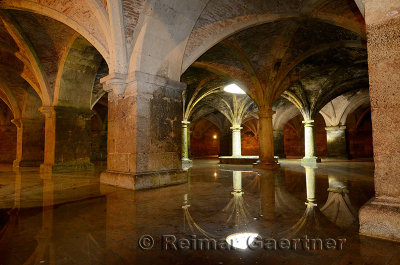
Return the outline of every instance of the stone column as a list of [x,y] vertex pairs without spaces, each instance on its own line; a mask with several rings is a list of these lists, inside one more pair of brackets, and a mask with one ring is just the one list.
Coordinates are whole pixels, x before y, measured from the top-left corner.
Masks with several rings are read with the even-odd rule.
[[230,128],[232,131],[232,156],[235,157],[241,157],[241,129],[243,129],[244,128],[239,126],[241,125],[234,125]]
[[305,135],[305,156],[302,160],[303,163],[316,163],[318,159],[315,155],[315,140],[313,126],[314,128],[314,120],[305,120],[303,122],[305,130],[304,137]]
[[275,112],[270,108],[266,108],[264,109],[260,109],[258,113],[259,119],[259,160],[254,167],[263,169],[272,170],[280,168],[279,164],[274,160],[274,146],[272,120],[272,116]]
[[261,215],[264,219],[269,220],[273,220],[276,218],[275,211],[276,213],[275,204],[276,204],[275,199],[275,178],[276,174],[279,174],[279,171],[263,171],[261,172],[260,173],[260,187]]
[[16,158],[13,163],[13,167],[32,167],[39,166],[43,162],[44,146],[44,120],[38,119],[15,119],[11,121],[16,125],[17,129],[17,139]]
[[349,159],[349,156],[347,148],[346,126],[331,126],[325,128],[327,135],[327,158],[341,159],[345,159],[345,160]]
[[189,142],[188,127],[190,123],[189,121],[182,121],[182,161],[189,160],[189,152],[188,148]]
[[400,140],[400,118],[399,114],[400,106],[400,96],[399,92],[400,76],[400,18],[399,14],[400,6],[400,0],[369,0],[365,2],[365,18],[367,29],[367,44],[372,119],[375,171],[375,198],[362,207],[359,212],[360,226],[360,234],[400,241]]
[[286,156],[284,152],[284,130],[275,130],[273,131],[274,141],[274,156],[280,158],[285,158]]
[[189,153],[190,137],[189,129],[190,123],[189,121],[182,121],[182,166],[183,168],[187,168],[188,165],[192,164],[192,162],[189,157]]
[[41,166],[41,170],[46,171],[51,171],[79,170],[92,168],[94,166],[90,161],[91,139],[91,131],[90,127],[93,111],[84,109],[79,109],[72,107],[55,106],[57,107],[41,107],[40,110],[45,116],[45,143],[44,162]]
[[185,85],[162,77],[136,72],[129,79],[123,94],[119,93],[120,89],[120,79],[102,79],[106,89],[109,91],[108,96],[109,107],[108,114],[108,141],[107,170],[101,174],[101,182],[107,184],[130,189],[136,189],[151,188],[187,182],[186,173],[182,170],[181,151],[180,147],[182,126],[181,120],[182,114],[182,100],[181,93]]

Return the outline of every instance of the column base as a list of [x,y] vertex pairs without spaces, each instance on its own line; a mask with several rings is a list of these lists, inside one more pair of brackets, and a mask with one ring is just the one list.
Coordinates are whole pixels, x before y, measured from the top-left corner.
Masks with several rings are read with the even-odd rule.
[[284,154],[276,154],[278,155],[274,155],[274,157],[279,158],[286,158],[286,155]]
[[259,169],[270,170],[279,170],[280,168],[280,164],[274,161],[275,162],[267,162],[257,161],[254,165],[253,163],[253,168]]
[[301,164],[312,164],[319,163],[321,162],[321,158],[317,157],[303,157],[301,160]]
[[183,159],[182,160],[182,168],[183,170],[187,170],[191,167],[193,166],[193,161],[187,158]]
[[14,160],[13,162],[13,166],[14,168],[21,167],[39,167],[43,161],[28,160],[24,160],[20,161]]
[[387,200],[375,198],[365,204],[359,211],[360,233],[362,235],[400,242],[400,200]]
[[90,162],[70,162],[66,163],[46,164],[41,164],[40,167],[40,171],[43,172],[67,172],[74,171],[91,170],[94,168],[94,164]]
[[172,170],[149,172],[137,173],[121,172],[108,170],[101,173],[100,178],[101,183],[132,190],[136,190],[156,188],[187,183],[188,179],[187,172],[183,170]]

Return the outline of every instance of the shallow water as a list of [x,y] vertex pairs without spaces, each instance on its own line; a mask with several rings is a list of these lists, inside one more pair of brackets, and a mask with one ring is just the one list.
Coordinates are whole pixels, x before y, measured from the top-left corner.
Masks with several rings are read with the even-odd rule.
[[[303,168],[298,161],[285,160],[281,161],[282,168],[279,172],[255,171],[249,166],[220,166],[213,160],[195,161],[195,165],[188,171],[188,183],[154,190],[131,191],[98,184],[100,168],[95,171],[74,173],[40,174],[37,169],[26,169],[15,172],[7,165],[0,166],[0,264],[243,264],[400,264],[398,253],[400,244],[359,236],[357,214],[360,207],[374,195],[373,182],[373,162],[330,162],[318,164],[318,168]],[[228,235],[248,232],[255,233],[259,235],[246,250],[233,249],[225,240]]]

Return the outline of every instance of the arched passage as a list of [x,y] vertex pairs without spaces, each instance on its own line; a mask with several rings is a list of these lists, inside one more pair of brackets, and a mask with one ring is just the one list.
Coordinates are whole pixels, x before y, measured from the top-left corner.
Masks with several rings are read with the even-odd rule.
[[217,126],[210,121],[204,118],[197,121],[196,123],[192,125],[191,132],[191,138],[190,136],[191,141],[190,145],[191,153],[194,158],[209,157],[217,157],[220,153],[220,139],[221,133]]
[[370,106],[359,106],[356,110],[349,114],[346,123],[346,127],[348,130],[348,143],[349,153],[351,157],[355,159],[360,158],[372,158],[373,156],[372,130],[371,111]]
[[16,156],[17,134],[17,129],[15,125],[11,122],[13,119],[13,114],[11,110],[4,101],[0,100],[0,140],[1,138],[0,145],[0,163],[6,163],[8,164],[13,162]]

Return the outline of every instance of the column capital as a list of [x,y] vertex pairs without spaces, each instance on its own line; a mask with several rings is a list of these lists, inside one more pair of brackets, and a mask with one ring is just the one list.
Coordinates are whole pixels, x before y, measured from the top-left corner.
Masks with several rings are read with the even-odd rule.
[[303,123],[305,127],[313,127],[314,125],[314,120],[305,120],[301,122]]
[[328,131],[345,130],[346,130],[347,127],[346,126],[338,125],[336,126],[329,126],[325,127],[325,130]]
[[53,106],[43,106],[39,108],[39,110],[45,117],[46,118],[51,118],[55,116],[56,112]]
[[100,81],[103,85],[103,90],[109,93],[110,92],[112,91],[117,95],[121,97],[123,96],[127,84],[126,79],[127,79],[127,75],[126,74],[116,73],[112,73],[107,76],[100,79]]
[[232,130],[239,130],[239,131],[244,128],[239,125],[235,125],[229,128]]
[[184,120],[180,122],[183,123],[181,124],[188,126],[190,123],[190,121],[186,120]]
[[10,121],[15,125],[16,125],[17,128],[21,128],[22,126],[22,119],[20,118],[16,118],[18,119],[14,119]]
[[267,108],[260,108],[258,112],[257,113],[260,119],[261,118],[270,118],[277,112],[271,109],[273,108],[269,108],[265,107]]

